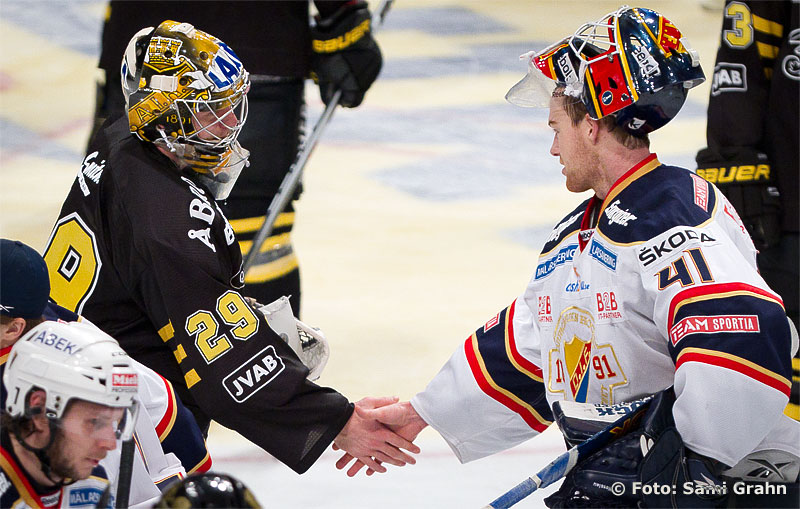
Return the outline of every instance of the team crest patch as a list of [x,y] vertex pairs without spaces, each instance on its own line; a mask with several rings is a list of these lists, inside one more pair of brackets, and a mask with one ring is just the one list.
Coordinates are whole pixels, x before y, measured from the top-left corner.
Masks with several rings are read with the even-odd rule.
[[588,379],[587,375],[591,357],[592,349],[592,345],[590,341],[581,340],[577,336],[573,336],[564,346],[564,352],[565,366],[567,371],[570,391],[576,401],[580,401],[585,402],[588,388]]
[[[595,319],[590,311],[575,306],[566,308],[560,315],[553,334],[554,346],[548,353],[548,392],[561,393],[564,399],[579,402],[586,402],[590,397],[590,389],[592,392],[592,399],[597,398],[598,388],[600,401],[605,404],[612,404],[614,400],[614,388],[628,384],[627,379],[611,344],[598,344],[596,336]],[[597,384],[597,388],[591,388],[590,384]]]

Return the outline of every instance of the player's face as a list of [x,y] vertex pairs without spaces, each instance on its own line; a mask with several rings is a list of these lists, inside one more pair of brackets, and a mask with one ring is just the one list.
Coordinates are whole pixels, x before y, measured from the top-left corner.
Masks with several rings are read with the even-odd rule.
[[92,471],[107,454],[116,447],[116,434],[117,424],[123,415],[123,410],[83,401],[74,401],[62,418],[52,447],[49,453],[53,473],[61,478],[83,479],[88,478]]
[[586,121],[582,120],[575,126],[563,107],[564,97],[551,97],[548,124],[554,132],[554,138],[550,150],[551,155],[559,158],[559,162],[563,165],[562,174],[566,176],[566,188],[572,192],[582,192],[592,188],[598,169],[591,155],[591,147],[585,135],[586,129]]
[[198,137],[203,140],[208,141],[215,141],[223,139],[231,133],[238,123],[238,119],[233,108],[228,106],[218,110],[211,110],[205,109],[194,113],[193,120],[194,127],[198,132]]

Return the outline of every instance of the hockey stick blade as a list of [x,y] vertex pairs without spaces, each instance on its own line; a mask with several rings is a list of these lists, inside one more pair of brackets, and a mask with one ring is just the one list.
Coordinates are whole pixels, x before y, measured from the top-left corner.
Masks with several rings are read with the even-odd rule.
[[525,498],[538,489],[546,487],[566,476],[579,462],[602,448],[615,439],[632,429],[634,421],[640,418],[649,406],[652,396],[643,399],[641,405],[623,415],[605,428],[580,444],[573,447],[558,457],[534,475],[526,479],[487,505],[482,509],[508,509]]
[[[245,274],[253,264],[264,243],[274,229],[274,224],[279,214],[283,211],[297,187],[306,164],[322,133],[332,117],[335,109],[338,105],[343,92],[339,88],[334,93],[310,134],[303,144],[302,149],[282,181],[265,214],[265,220],[255,235],[249,251],[243,262],[242,269]],[[372,29],[374,34],[380,28],[394,0],[383,0],[381,4],[377,9],[378,22]]]

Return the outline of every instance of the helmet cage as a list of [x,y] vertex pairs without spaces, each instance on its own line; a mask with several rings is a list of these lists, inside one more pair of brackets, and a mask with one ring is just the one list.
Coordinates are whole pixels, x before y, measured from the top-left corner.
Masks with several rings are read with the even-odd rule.
[[[236,141],[246,120],[248,112],[248,102],[246,94],[240,93],[230,96],[213,99],[205,99],[201,97],[190,99],[176,99],[174,111],[178,114],[178,123],[181,129],[181,135],[177,141],[213,149],[221,149],[222,153]],[[220,124],[226,134],[221,137],[212,128]]]
[[[122,64],[122,87],[126,101],[130,130],[139,138],[165,148],[187,163],[189,167],[200,173],[206,173],[225,160],[224,156],[236,142],[247,117],[248,105],[246,95],[249,90],[249,76],[238,57],[225,43],[191,25],[167,20],[155,28],[140,30],[129,43]],[[203,154],[202,162],[197,154]]]

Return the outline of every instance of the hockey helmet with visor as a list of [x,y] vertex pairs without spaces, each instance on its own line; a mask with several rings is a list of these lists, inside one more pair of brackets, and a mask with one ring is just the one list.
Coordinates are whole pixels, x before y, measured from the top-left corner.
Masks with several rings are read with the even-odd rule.
[[699,57],[673,23],[657,12],[649,9],[624,6],[597,21],[584,24],[572,35],[540,51],[533,51],[520,56],[528,61],[528,74],[508,91],[505,98],[513,104],[526,107],[547,107],[553,91],[553,84],[564,88],[564,94],[581,101],[592,118],[599,119],[613,114],[618,125],[635,135],[643,135],[664,126],[677,114],[685,101],[688,90],[704,81],[705,77],[699,63]]
[[106,436],[110,429],[118,439],[126,440],[132,436],[139,407],[137,400],[138,388],[138,375],[130,358],[115,340],[94,326],[77,322],[65,322],[46,321],[33,328],[14,345],[8,357],[3,379],[8,395],[4,410],[13,418],[30,417],[37,412],[29,405],[29,395],[36,390],[43,390],[46,395],[44,414],[56,426],[64,425],[62,419],[71,401],[79,400],[99,405],[92,429],[81,429],[81,433],[97,433]]

